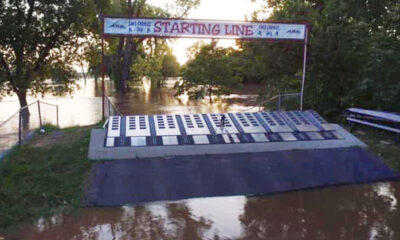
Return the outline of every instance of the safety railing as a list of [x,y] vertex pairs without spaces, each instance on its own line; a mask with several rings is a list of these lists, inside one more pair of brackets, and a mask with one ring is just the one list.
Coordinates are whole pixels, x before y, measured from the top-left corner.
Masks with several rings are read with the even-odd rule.
[[276,111],[300,109],[300,103],[301,93],[282,93],[267,99],[263,99],[259,100],[257,106],[251,107],[243,111],[247,112],[250,111],[254,111],[257,107],[259,112],[263,109],[266,110],[271,111],[275,110]]
[[276,105],[276,109],[279,111],[290,110],[297,110],[301,108],[301,93],[284,93],[277,95],[276,101],[277,101]]
[[106,97],[105,98],[105,105],[104,116],[106,119],[110,116],[117,115],[122,115],[119,111],[115,105],[111,100],[110,98]]

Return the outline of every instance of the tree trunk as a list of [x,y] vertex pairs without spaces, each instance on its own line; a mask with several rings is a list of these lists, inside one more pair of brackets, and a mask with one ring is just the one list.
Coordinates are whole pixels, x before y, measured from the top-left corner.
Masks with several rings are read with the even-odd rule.
[[122,94],[126,92],[127,84],[128,81],[131,80],[131,74],[130,72],[132,63],[132,59],[133,53],[137,51],[137,45],[131,37],[126,38],[121,37],[118,45],[115,64],[115,78],[117,91]]
[[[116,65],[115,69],[116,73],[115,77],[117,90],[121,93],[125,93],[127,86],[127,81],[131,80],[131,75],[130,71],[131,67],[133,54],[137,52],[137,47],[143,39],[135,43],[132,37],[120,37],[116,59]],[[133,1],[129,0],[126,2],[128,10],[126,14],[137,17],[141,15],[141,9],[145,6],[146,0],[142,1],[137,0]]]
[[27,106],[26,93],[26,91],[22,90],[18,90],[16,93],[18,97],[21,109],[22,108],[24,107]]
[[18,97],[21,109],[22,108],[24,108],[20,111],[21,117],[21,121],[22,119],[21,126],[22,124],[22,129],[29,129],[30,115],[29,108],[27,107],[26,90],[18,90],[16,93]]
[[122,66],[121,90],[121,93],[125,93],[127,81],[129,81],[131,78],[130,69],[132,62],[132,57],[133,51],[135,47],[135,43],[134,43],[132,38],[128,37],[126,41],[126,45],[124,50]]
[[116,90],[120,93],[122,88],[123,90],[122,79],[122,63],[123,53],[125,42],[125,38],[120,36],[117,51],[114,72]]

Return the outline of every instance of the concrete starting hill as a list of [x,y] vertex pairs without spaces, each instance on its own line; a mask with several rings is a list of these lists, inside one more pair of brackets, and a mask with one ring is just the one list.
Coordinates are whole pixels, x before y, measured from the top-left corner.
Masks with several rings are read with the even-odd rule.
[[174,156],[257,152],[280,151],[284,150],[319,149],[350,147],[365,147],[367,146],[337,124],[330,124],[314,111],[283,111],[281,112],[259,112],[204,114],[156,115],[110,116],[107,129],[97,129],[92,132],[89,154],[89,158],[93,160],[149,158]]
[[133,203],[166,200],[174,200],[197,197],[263,194],[349,183],[364,183],[399,178],[400,175],[388,167],[377,157],[368,150],[366,145],[337,124],[330,124],[314,111],[300,111],[189,114],[111,116],[108,120],[108,128],[92,130],[88,157],[92,160],[112,160],[110,161],[99,161],[93,167],[86,195],[87,205],[112,206]]

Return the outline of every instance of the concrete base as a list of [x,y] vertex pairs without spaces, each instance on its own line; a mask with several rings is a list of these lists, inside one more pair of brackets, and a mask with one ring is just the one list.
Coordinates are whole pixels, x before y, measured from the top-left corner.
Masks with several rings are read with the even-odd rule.
[[336,124],[332,124],[334,129],[344,139],[326,140],[297,141],[289,142],[276,142],[254,143],[224,144],[196,145],[161,146],[126,147],[105,147],[104,143],[106,136],[106,129],[93,129],[91,133],[91,137],[88,156],[89,160],[105,160],[128,159],[136,159],[160,157],[195,155],[222,154],[235,153],[258,152],[285,151],[313,149],[330,149],[334,148],[359,147],[367,148],[367,145],[345,130],[340,126]]

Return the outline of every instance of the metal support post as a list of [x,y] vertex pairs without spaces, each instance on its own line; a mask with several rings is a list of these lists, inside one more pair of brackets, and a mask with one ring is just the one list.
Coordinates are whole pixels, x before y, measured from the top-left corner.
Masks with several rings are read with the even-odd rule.
[[300,109],[302,112],[303,108],[304,89],[305,85],[306,73],[307,53],[308,37],[308,26],[306,26],[305,37],[304,45],[303,56],[303,64],[302,81],[301,91],[300,104]]
[[22,119],[21,108],[19,111],[19,118],[18,133],[18,146],[21,146],[22,138]]
[[41,112],[40,105],[40,100],[37,100],[38,110],[39,120],[40,128],[42,128]]
[[102,15],[101,17],[102,25],[101,42],[102,46],[101,47],[101,55],[102,53],[101,60],[101,68],[102,86],[102,118],[104,121],[105,117],[105,78],[104,76],[105,72],[104,55],[104,35],[103,31],[104,25],[104,19]]
[[59,128],[59,117],[58,104],[56,107],[56,114],[57,128]]

